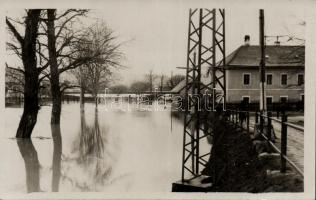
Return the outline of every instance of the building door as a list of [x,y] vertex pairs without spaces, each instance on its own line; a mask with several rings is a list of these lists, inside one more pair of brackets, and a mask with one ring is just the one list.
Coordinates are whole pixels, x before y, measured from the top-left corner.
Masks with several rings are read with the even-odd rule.
[[243,96],[242,99],[246,104],[249,104],[250,102],[250,97],[248,96]]

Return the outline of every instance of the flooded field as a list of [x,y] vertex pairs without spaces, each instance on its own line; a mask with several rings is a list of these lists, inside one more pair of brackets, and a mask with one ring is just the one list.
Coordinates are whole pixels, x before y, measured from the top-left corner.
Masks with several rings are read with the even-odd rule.
[[94,104],[86,104],[84,112],[80,112],[80,107],[78,103],[63,104],[60,126],[50,126],[51,106],[44,106],[40,109],[37,123],[33,132],[31,141],[19,140],[15,139],[15,134],[23,108],[5,108],[5,132],[1,134],[0,143],[1,161],[0,193],[21,193],[41,191],[46,192],[56,191],[63,192],[96,191],[105,192],[160,192],[170,192],[172,182],[180,179],[181,173],[182,140],[183,128],[182,121],[175,118],[171,119],[170,109],[168,107],[155,112],[133,107],[128,110],[115,108],[110,109],[101,104],[96,111]]

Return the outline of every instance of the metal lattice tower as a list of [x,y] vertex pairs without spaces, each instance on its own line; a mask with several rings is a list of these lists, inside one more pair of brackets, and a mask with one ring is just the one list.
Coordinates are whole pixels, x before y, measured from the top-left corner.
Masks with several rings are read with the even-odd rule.
[[[209,135],[215,138],[210,128],[213,125],[209,122],[207,113],[214,112],[214,108],[222,104],[225,110],[226,96],[225,57],[225,9],[190,9],[189,18],[187,61],[186,77],[185,98],[184,104],[185,108],[184,125],[182,176],[182,182],[187,182],[197,177],[201,176],[201,167],[205,167],[211,153],[209,148],[203,151]],[[204,95],[210,93],[213,95]],[[206,105],[212,105],[208,108]],[[213,174],[215,178],[215,172]]]

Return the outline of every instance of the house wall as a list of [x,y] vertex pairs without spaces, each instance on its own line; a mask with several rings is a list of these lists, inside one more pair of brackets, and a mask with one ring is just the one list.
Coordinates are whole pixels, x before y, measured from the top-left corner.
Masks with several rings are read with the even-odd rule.
[[[260,96],[260,78],[259,69],[257,68],[249,69],[251,68],[240,68],[236,67],[236,69],[230,69],[226,70],[227,98],[227,103],[237,103],[241,101],[243,96],[250,96],[250,103],[259,102]],[[304,94],[304,85],[298,86],[298,74],[304,74],[304,70],[302,67],[293,69],[288,67],[289,68],[275,69],[267,69],[266,74],[271,73],[273,77],[272,81],[272,85],[265,85],[266,91],[266,96],[272,96],[274,102],[280,102],[280,96],[287,96],[289,102],[296,102],[301,100],[301,95]],[[250,73],[250,85],[243,85],[243,74]],[[281,85],[281,74],[286,73],[288,77],[286,86]]]

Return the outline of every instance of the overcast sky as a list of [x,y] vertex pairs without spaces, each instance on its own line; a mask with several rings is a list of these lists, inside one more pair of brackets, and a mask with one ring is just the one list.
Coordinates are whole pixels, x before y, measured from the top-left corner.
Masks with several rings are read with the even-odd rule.
[[[142,80],[144,76],[149,70],[153,70],[157,74],[163,73],[170,76],[171,71],[175,74],[184,74],[184,71],[175,68],[181,66],[185,66],[186,60],[187,37],[189,5],[179,1],[124,1],[109,1],[107,5],[102,9],[90,11],[89,18],[82,21],[85,25],[93,22],[97,18],[104,20],[111,29],[113,29],[121,42],[128,41],[122,48],[126,58],[124,63],[128,68],[120,72],[121,79],[119,83],[128,84],[136,80]],[[240,8],[236,9],[228,8],[226,11],[226,43],[227,55],[238,47],[243,44],[244,35],[250,35],[252,45],[258,45],[259,29],[259,9]],[[285,9],[276,8],[272,9],[265,9],[265,21],[266,35],[292,35],[305,40],[305,25],[301,25],[305,22],[304,10],[297,8],[287,8]],[[296,41],[295,45],[302,42]],[[274,41],[274,39],[270,39],[270,43]],[[10,10],[7,15],[10,15]]]
[[[115,32],[122,41],[131,41],[122,48],[127,58],[124,63],[129,68],[121,72],[122,82],[127,83],[136,80],[142,79],[144,74],[151,70],[158,74],[164,73],[170,75],[172,69],[174,74],[180,73],[184,74],[184,71],[175,68],[181,66],[185,66],[186,60],[187,37],[188,21],[188,10],[187,5],[176,3],[145,3],[145,1],[139,1],[121,7],[119,3],[112,3],[102,10],[95,10],[89,15],[91,16],[104,19],[106,22]],[[243,44],[244,35],[249,34],[251,37],[251,44],[258,45],[259,31],[259,13],[258,9],[248,9],[226,9],[226,43],[227,55],[238,47]],[[305,23],[304,10],[296,9],[277,9],[265,9],[265,21],[266,35],[280,35],[289,34],[304,39],[305,26],[301,24]],[[276,40],[271,38],[270,43]],[[301,43],[301,40],[294,43]]]

